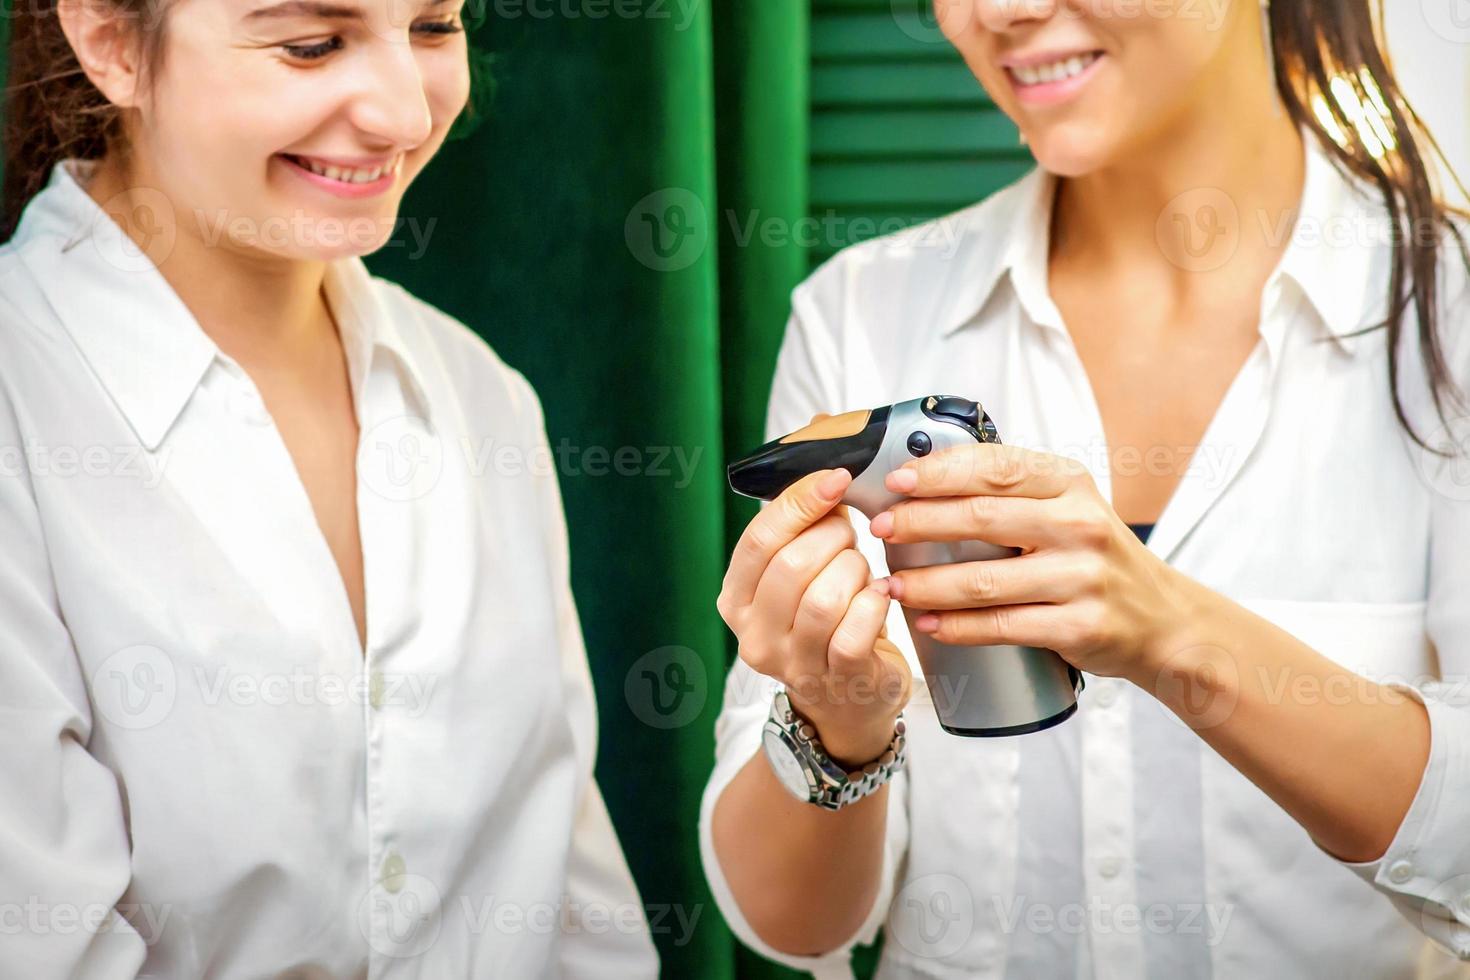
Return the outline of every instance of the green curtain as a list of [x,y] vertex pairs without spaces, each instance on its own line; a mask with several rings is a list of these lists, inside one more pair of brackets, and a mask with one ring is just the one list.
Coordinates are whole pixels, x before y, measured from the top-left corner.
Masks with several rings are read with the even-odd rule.
[[[540,393],[559,467],[571,531],[574,583],[599,697],[602,741],[597,773],[644,901],[651,906],[665,977],[793,976],[739,950],[708,894],[698,854],[696,825],[701,792],[713,759],[713,734],[731,642],[714,608],[731,537],[755,511],[728,493],[723,467],[731,451],[759,443],[773,360],[789,308],[789,291],[806,272],[806,255],[795,243],[768,248],[758,235],[744,239],[753,222],[778,234],[806,214],[807,5],[797,2],[746,4],[647,0],[594,20],[592,2],[558,7],[556,17],[513,16],[495,7],[476,39],[494,53],[495,97],[482,124],[468,138],[450,143],[410,193],[403,215],[422,232],[433,221],[427,252],[416,258],[410,224],[401,236],[406,246],[378,252],[369,264],[464,320],[528,377]],[[698,926],[685,936],[678,913]]]
[[755,509],[727,492],[723,465],[733,452],[759,443],[772,366],[789,307],[789,290],[808,272],[808,256],[789,233],[807,213],[809,10],[800,0],[750,4],[693,0],[493,0],[472,33],[478,49],[492,53],[495,94],[479,124],[451,142],[407,195],[401,228],[368,265],[468,323],[534,384],[542,399],[571,527],[574,583],[600,704],[599,780],[652,919],[666,977],[795,977],[738,947],[711,900],[698,856],[696,825],[700,796],[712,761],[713,727],[733,646],[713,607],[730,545]]

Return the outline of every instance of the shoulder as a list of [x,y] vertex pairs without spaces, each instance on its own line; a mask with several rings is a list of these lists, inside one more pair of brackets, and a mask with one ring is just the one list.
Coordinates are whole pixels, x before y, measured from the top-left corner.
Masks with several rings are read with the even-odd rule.
[[24,261],[22,251],[12,242],[0,246],[0,387],[11,390],[22,382],[56,385],[58,372],[70,369],[75,356],[59,321],[49,304],[39,281]]
[[461,403],[470,418],[485,418],[481,413],[510,413],[523,425],[541,426],[541,409],[536,393],[522,373],[505,362],[484,338],[459,319],[416,296],[399,284],[374,274],[370,280],[385,313],[391,317],[405,345],[410,351],[432,397],[443,392]]

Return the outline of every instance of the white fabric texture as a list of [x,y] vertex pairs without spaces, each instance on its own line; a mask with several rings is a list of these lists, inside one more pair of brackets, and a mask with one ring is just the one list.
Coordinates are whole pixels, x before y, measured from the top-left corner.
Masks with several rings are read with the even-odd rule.
[[0,972],[7,976],[117,978],[656,976],[658,964],[641,904],[593,776],[597,732],[592,684],[569,583],[566,529],[535,392],[467,328],[349,259],[328,263],[324,291],[343,339],[359,425],[358,500],[366,582],[366,656],[360,645],[341,579],[285,445],[251,378],[212,342],[156,269],[80,186],[82,163],[59,164],[0,254],[0,729]]
[[[942,733],[921,683],[909,709],[910,763],[891,795],[883,890],[863,931],[823,958],[778,955],[741,918],[712,847],[709,818],[720,792],[758,749],[770,692],[742,662],[729,674],[714,768],[704,799],[701,852],[714,893],[741,940],[775,960],[825,976],[846,976],[851,946],[886,926],[880,978],[959,978],[1398,978],[1470,975],[1456,957],[1470,959],[1470,546],[1470,463],[1443,463],[1410,445],[1396,422],[1387,383],[1385,331],[1348,335],[1383,318],[1390,244],[1382,206],[1311,146],[1298,222],[1275,225],[1292,239],[1265,289],[1257,346],[1234,381],[1146,545],[1180,570],[1270,619],[1356,674],[1393,683],[1429,703],[1434,749],[1411,809],[1383,860],[1348,867],[1315,846],[1303,829],[1149,695],[1118,680],[1089,676],[1078,714],[1052,730],[1013,738],[965,739]],[[840,252],[796,290],[768,410],[770,439],[802,426],[816,413],[871,408],[931,394],[955,394],[982,401],[1004,441],[1081,459],[1111,500],[1109,452],[1088,379],[1046,283],[1053,178],[1039,171],[963,212]],[[1451,369],[1461,386],[1470,384],[1463,270],[1448,256],[1444,323]],[[1435,436],[1415,346],[1405,354],[1405,395],[1426,436]],[[858,515],[859,543],[877,574],[886,574],[881,546]],[[896,604],[888,629],[921,674]]]

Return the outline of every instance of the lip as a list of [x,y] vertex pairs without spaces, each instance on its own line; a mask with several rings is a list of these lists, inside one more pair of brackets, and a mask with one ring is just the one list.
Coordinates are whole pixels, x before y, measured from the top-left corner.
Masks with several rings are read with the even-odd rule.
[[[287,169],[313,185],[341,198],[360,199],[381,195],[393,187],[402,168],[402,155],[398,157],[393,169],[382,174],[377,180],[366,183],[348,183],[317,174],[295,162],[291,155],[278,152],[277,156]],[[364,168],[387,164],[393,158],[334,158],[311,156],[312,161],[332,166]]]
[[[1029,55],[1009,55],[999,60],[1013,91],[1019,100],[1030,105],[1055,105],[1069,100],[1077,95],[1091,80],[1108,57],[1106,53],[1095,49],[1079,49],[1068,51],[1045,52]],[[1013,72],[1014,67],[1029,68],[1090,54],[1094,56],[1093,61],[1078,75],[1066,79],[1028,85],[1021,82]]]

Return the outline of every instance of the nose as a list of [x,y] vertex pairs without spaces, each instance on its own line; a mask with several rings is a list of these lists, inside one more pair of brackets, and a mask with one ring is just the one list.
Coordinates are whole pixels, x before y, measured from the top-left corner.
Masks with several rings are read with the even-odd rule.
[[353,104],[352,121],[358,129],[400,149],[410,149],[427,141],[432,131],[433,119],[422,73],[412,43],[395,39],[376,46],[376,56],[367,64],[362,90]]
[[935,0],[937,6],[947,5],[961,6],[973,3],[975,17],[984,29],[994,32],[1004,32],[1025,24],[1044,21],[1054,16],[1060,5],[1060,0]]

